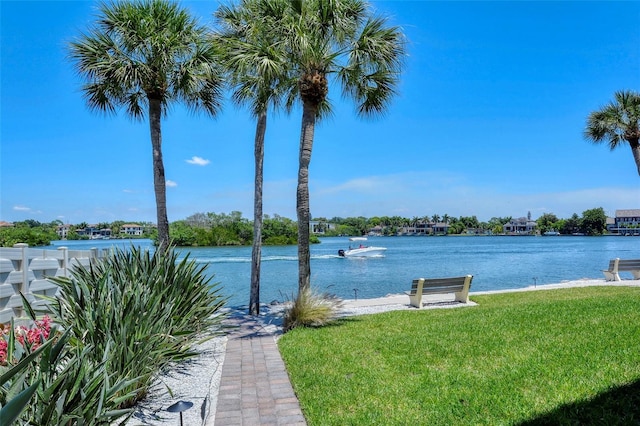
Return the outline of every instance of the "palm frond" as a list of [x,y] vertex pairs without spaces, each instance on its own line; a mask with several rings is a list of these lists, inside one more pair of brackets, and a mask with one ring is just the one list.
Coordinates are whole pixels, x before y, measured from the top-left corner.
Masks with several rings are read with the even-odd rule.
[[637,144],[640,137],[640,94],[633,91],[619,91],[614,94],[614,100],[600,109],[589,114],[584,134],[585,138],[594,143],[608,143],[609,148],[612,150],[627,142],[631,144]]
[[85,80],[85,97],[90,108],[111,113],[122,107],[133,118],[143,118],[148,107],[148,98],[161,99],[163,114],[176,101],[186,102],[188,108],[214,115],[219,111],[222,94],[222,74],[215,49],[208,40],[207,30],[175,3],[163,0],[142,0],[133,2],[103,3],[100,8],[100,15],[94,27],[69,44],[69,57],[74,63],[77,71]]

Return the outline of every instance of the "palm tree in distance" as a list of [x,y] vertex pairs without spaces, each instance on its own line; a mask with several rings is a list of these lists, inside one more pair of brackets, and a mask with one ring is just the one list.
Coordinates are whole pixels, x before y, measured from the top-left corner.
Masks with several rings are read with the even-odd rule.
[[267,112],[270,105],[276,110],[281,104],[283,92],[281,86],[286,79],[287,63],[282,51],[278,49],[278,39],[270,32],[284,12],[285,3],[261,0],[243,0],[239,6],[222,6],[216,11],[215,15],[222,28],[217,38],[222,48],[226,68],[230,70],[230,78],[234,91],[232,97],[235,103],[249,105],[252,114],[256,119],[256,127],[254,143],[255,176],[254,183],[254,223],[249,306],[249,315],[259,315],[260,274],[263,214],[263,173],[264,143],[267,124]]
[[101,5],[96,25],[70,44],[70,55],[76,66],[78,72],[86,81],[82,88],[89,108],[108,113],[115,113],[117,107],[124,107],[128,115],[134,119],[141,120],[148,114],[153,158],[154,186],[156,202],[159,249],[166,249],[170,244],[166,200],[166,184],[162,150],[161,120],[173,103],[182,102],[193,111],[203,110],[213,117],[219,111],[222,88],[220,74],[217,66],[215,49],[205,27],[199,25],[186,10],[167,0],[140,0],[135,2],[121,1]]
[[615,100],[599,110],[589,114],[585,131],[584,133],[586,138],[594,143],[600,143],[607,142],[611,151],[627,142],[630,146],[637,168],[639,176],[640,173],[640,93],[632,91],[619,91],[614,94]]
[[302,106],[302,117],[299,156],[298,180],[296,193],[298,228],[298,245],[299,291],[308,289],[310,285],[310,240],[309,167],[314,139],[315,121],[330,113],[331,109],[329,97],[329,78],[334,77],[341,86],[343,95],[356,101],[358,116],[374,116],[385,111],[396,91],[405,51],[405,41],[403,33],[398,27],[388,26],[385,18],[372,15],[365,0],[308,0],[302,1],[288,0],[290,15],[282,24],[280,30],[290,56],[289,60],[294,68],[297,84],[292,85],[288,103],[289,108],[300,99]]

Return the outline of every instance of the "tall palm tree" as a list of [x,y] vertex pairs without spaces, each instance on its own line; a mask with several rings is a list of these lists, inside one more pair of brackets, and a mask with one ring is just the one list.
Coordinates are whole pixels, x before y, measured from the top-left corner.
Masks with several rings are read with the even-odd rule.
[[639,176],[640,173],[640,93],[632,91],[619,91],[614,94],[614,100],[599,110],[590,113],[587,119],[587,125],[584,133],[586,138],[594,143],[600,143],[607,142],[611,151],[627,142],[630,146],[637,168]]
[[281,105],[282,95],[282,81],[286,80],[287,62],[283,51],[278,49],[278,39],[271,31],[277,27],[276,22],[283,16],[285,3],[266,0],[244,0],[238,5],[220,6],[215,15],[222,28],[217,38],[222,48],[226,66],[230,71],[231,83],[234,89],[232,97],[235,103],[248,105],[256,121],[254,144],[255,176],[254,181],[254,221],[249,308],[249,314],[259,315],[260,293],[260,275],[263,217],[263,173],[264,143],[267,124],[267,112],[270,105],[276,109]]
[[169,247],[169,224],[167,216],[165,174],[162,153],[161,119],[167,112],[172,103],[181,102],[194,111],[203,110],[213,117],[219,110],[222,91],[221,78],[216,62],[216,52],[205,27],[201,26],[186,10],[167,0],[139,0],[135,1],[119,1],[101,5],[96,25],[70,44],[70,55],[76,66],[78,73],[86,80],[83,89],[86,100],[91,109],[114,114],[117,107],[123,107],[129,116],[137,120],[143,120],[148,113],[152,148],[159,249]]
[[372,14],[365,0],[289,0],[291,15],[282,24],[281,30],[289,51],[297,82],[290,94],[288,106],[292,105],[299,100],[302,105],[302,114],[297,191],[298,246],[299,290],[309,289],[310,283],[310,238],[309,171],[316,120],[330,112],[329,78],[334,77],[341,87],[343,95],[355,100],[358,116],[374,116],[384,112],[395,94],[405,51],[405,38],[400,28],[388,25],[385,18]]

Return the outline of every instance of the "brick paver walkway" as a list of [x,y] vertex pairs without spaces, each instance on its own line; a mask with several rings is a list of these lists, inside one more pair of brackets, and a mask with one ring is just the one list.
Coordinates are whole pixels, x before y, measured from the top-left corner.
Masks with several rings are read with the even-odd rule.
[[233,328],[229,333],[218,396],[215,418],[215,426],[241,425],[246,426],[269,425],[306,425],[298,400],[294,392],[276,343],[279,326],[272,324],[265,325],[263,321],[247,315],[237,315],[230,316],[227,322]]

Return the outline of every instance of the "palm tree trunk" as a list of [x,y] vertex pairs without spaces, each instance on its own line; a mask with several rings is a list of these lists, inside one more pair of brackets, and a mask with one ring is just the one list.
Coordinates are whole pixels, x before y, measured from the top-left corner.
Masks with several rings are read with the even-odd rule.
[[249,315],[259,315],[260,296],[260,275],[261,257],[263,214],[263,204],[262,200],[263,192],[263,170],[264,148],[264,140],[266,131],[267,119],[266,112],[262,112],[258,118],[254,144],[255,173],[254,190],[254,226],[252,256],[249,310]]
[[169,225],[167,216],[166,197],[166,185],[162,151],[161,116],[161,101],[158,99],[149,99],[149,119],[153,156],[154,190],[155,191],[157,215],[158,241],[158,250],[165,250],[169,245]]
[[629,142],[632,152],[637,168],[638,173],[640,176],[640,142],[639,140],[635,140],[635,141],[631,140]]
[[305,101],[303,104],[303,111],[299,158],[299,166],[297,192],[298,247],[299,287],[299,292],[309,289],[310,285],[310,232],[309,228],[310,216],[309,193],[308,183],[309,181],[309,166],[311,157],[314,135],[314,131],[317,109],[317,105]]

